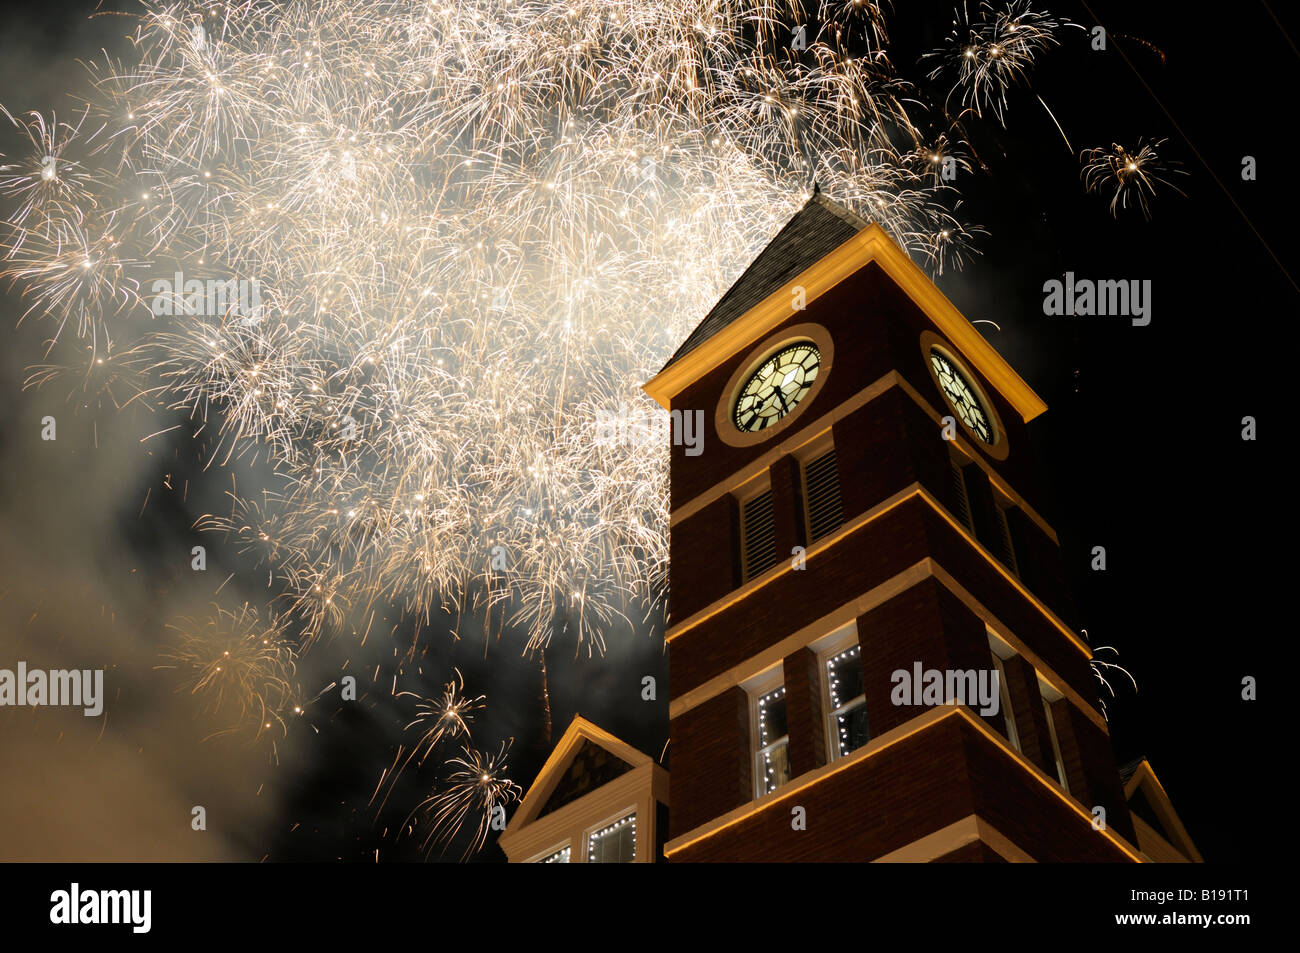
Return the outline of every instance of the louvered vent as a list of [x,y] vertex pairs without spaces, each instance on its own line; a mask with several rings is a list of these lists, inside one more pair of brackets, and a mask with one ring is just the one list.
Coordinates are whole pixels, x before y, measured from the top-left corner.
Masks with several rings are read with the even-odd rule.
[[809,541],[816,541],[843,525],[844,518],[835,450],[831,449],[804,466],[805,491],[809,524]]
[[973,529],[968,495],[963,470],[956,460],[950,460],[950,474],[953,504],[955,508],[954,514],[961,523],[969,529]]
[[1000,506],[996,506],[997,514],[996,524],[998,536],[998,558],[1004,565],[1014,573],[1018,573],[1016,561],[1007,514],[1007,510]]
[[772,494],[769,490],[743,503],[742,510],[744,576],[747,581],[759,575],[774,565],[777,560]]

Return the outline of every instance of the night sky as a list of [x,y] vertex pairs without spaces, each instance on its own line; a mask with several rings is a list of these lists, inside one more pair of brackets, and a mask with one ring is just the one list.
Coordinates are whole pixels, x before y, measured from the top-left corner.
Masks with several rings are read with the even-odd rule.
[[[1288,111],[1300,55],[1263,3],[1243,2],[1212,18],[1177,3],[1061,2],[1045,4],[1054,14],[1110,31],[1108,51],[1093,52],[1083,30],[1039,62],[1032,91],[1011,93],[1005,129],[975,120],[966,125],[972,147],[989,172],[963,181],[963,218],[989,229],[969,265],[936,281],[967,318],[997,321],[979,327],[1050,408],[1031,425],[1041,487],[1033,503],[1058,530],[1078,609],[1093,645],[1114,645],[1140,690],[1115,680],[1119,698],[1107,701],[1118,762],[1146,755],[1207,862],[1254,860],[1265,852],[1266,714],[1280,625],[1275,603],[1283,565],[1276,452],[1286,425],[1273,400],[1290,358],[1284,336],[1300,297],[1291,227],[1295,165]],[[210,538],[207,588],[198,587],[173,554],[189,550],[195,517],[219,507],[229,483],[204,471],[197,448],[181,438],[142,450],[135,434],[154,430],[139,410],[72,412],[61,389],[21,390],[47,331],[34,320],[13,328],[24,307],[12,291],[0,302],[0,481],[0,636],[29,650],[41,639],[63,646],[130,645],[120,656],[113,736],[101,742],[31,713],[0,713],[0,752],[31,766],[29,775],[0,795],[0,839],[17,858],[320,860],[418,859],[419,842],[391,837],[430,776],[412,771],[379,818],[366,806],[409,716],[382,688],[354,707],[315,703],[280,746],[278,765],[260,751],[200,740],[202,729],[179,715],[158,716],[179,703],[151,686],[149,641],[175,611],[203,604],[228,573],[256,577],[257,571]],[[642,676],[668,677],[660,630],[643,626],[607,635],[608,657],[592,660],[563,641],[547,654],[554,742],[577,712],[657,758],[666,740],[666,689],[654,705],[640,699]],[[526,788],[547,754],[539,670],[520,661],[518,638],[485,633],[480,619],[450,651],[437,628],[420,636],[429,649],[419,678],[402,686],[434,695],[457,666],[472,693],[489,696],[483,739],[515,738],[511,775]],[[77,65],[127,32],[115,17],[84,21],[91,4],[57,1],[7,15],[0,44],[0,101],[12,111],[58,106]],[[1133,208],[1112,219],[1105,199],[1082,190],[1078,150],[1167,137],[1162,153],[1189,173],[1155,199],[1149,223]],[[1118,317],[1045,316],[1042,284],[1069,271],[1082,278],[1151,280],[1153,313],[1147,328]],[[928,87],[917,59],[949,33],[952,3],[908,3],[891,18],[892,60],[903,75]],[[323,648],[319,671],[390,671],[396,615],[364,647],[343,635]],[[198,851],[170,832],[194,803],[219,804],[227,820]],[[60,413],[60,455],[44,454],[35,422],[48,412]],[[1258,677],[1262,702],[1241,701],[1242,677]],[[1108,571],[1090,571],[1090,550],[1105,545]],[[1075,148],[1072,155],[1035,94],[1049,105]],[[1241,419],[1258,419],[1259,441],[1241,440]],[[1257,159],[1258,181],[1241,180],[1242,156]],[[53,847],[39,835],[55,829],[73,832]],[[189,483],[188,498],[158,489]],[[477,859],[503,859],[491,845]],[[6,128],[0,153],[15,146]]]

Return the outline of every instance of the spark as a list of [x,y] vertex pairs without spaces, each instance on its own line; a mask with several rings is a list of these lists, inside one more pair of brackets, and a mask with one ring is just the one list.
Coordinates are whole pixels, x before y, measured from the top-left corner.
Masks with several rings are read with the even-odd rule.
[[496,754],[482,752],[465,745],[459,756],[449,760],[452,771],[444,788],[418,805],[402,827],[410,829],[416,816],[427,818],[430,824],[421,845],[426,851],[441,843],[444,851],[461,832],[469,832],[470,841],[461,859],[466,859],[483,846],[494,819],[503,818],[506,806],[518,800],[522,793],[521,787],[504,775],[510,742],[503,742]]
[[[795,6],[780,0],[531,0],[509,5],[479,0],[410,4],[361,0],[232,3],[213,19],[186,3],[144,2],[130,60],[95,66],[96,95],[74,124],[8,118],[28,134],[31,158],[4,166],[4,271],[61,330],[104,343],[123,336],[118,364],[153,378],[142,392],[202,424],[216,466],[269,452],[275,486],[203,521],[204,529],[234,534],[283,583],[280,610],[305,620],[308,639],[338,629],[349,615],[393,603],[413,616],[501,608],[534,652],[562,634],[590,655],[604,654],[606,633],[661,613],[667,558],[666,446],[604,445],[595,438],[601,413],[663,414],[639,389],[818,181],[882,226],[934,271],[960,265],[983,230],[959,221],[954,191],[921,156],[963,155],[956,132],[923,135],[918,94],[882,56],[851,55],[849,40],[877,49],[886,35],[877,3],[823,4],[820,31],[793,62],[786,54]],[[185,313],[142,321],[158,280],[180,269],[187,279],[259,281],[261,319]]]
[[1081,176],[1087,191],[1110,196],[1109,210],[1112,216],[1118,218],[1118,209],[1133,206],[1140,209],[1145,219],[1149,221],[1151,217],[1150,204],[1156,195],[1157,186],[1166,186],[1181,195],[1185,194],[1170,181],[1170,176],[1187,174],[1176,163],[1164,160],[1158,155],[1166,140],[1162,139],[1153,142],[1139,141],[1135,150],[1130,151],[1118,144],[1112,144],[1109,150],[1099,147],[1084,150],[1081,154],[1082,167]]
[[[1099,658],[1099,654],[1103,652],[1109,652],[1118,659],[1118,650],[1112,646],[1098,646],[1090,660],[1090,666],[1100,688],[1113,699],[1116,697],[1115,689],[1107,678],[1107,673],[1118,672],[1127,678],[1133,687],[1134,691],[1138,691],[1138,685],[1133,675],[1122,665]],[[1103,694],[1099,689],[1098,700],[1104,717],[1108,719],[1109,715]],[[1087,633],[1083,630],[1085,637]]]
[[211,615],[201,620],[186,618],[168,624],[175,636],[174,644],[163,650],[164,664],[156,667],[179,672],[180,689],[199,700],[199,713],[221,726],[207,737],[231,734],[246,735],[257,741],[275,729],[282,737],[286,729],[285,718],[301,711],[295,685],[296,651],[283,632],[284,619],[275,616],[263,621],[254,607],[245,605],[235,612],[215,607]]
[[[951,84],[944,108],[956,97],[963,111],[968,110],[978,117],[991,116],[1003,122],[1009,90],[1017,86],[1028,87],[1030,75],[1038,57],[1044,52],[1060,45],[1064,30],[1081,26],[1030,8],[1029,0],[1012,0],[1000,6],[988,0],[982,0],[972,16],[969,0],[963,0],[952,29],[942,48],[922,58],[938,60],[928,77],[933,80],[945,80]],[[1040,97],[1040,102],[1064,139],[1064,131]]]
[[[639,390],[817,185],[885,229],[933,274],[964,266],[985,231],[965,220],[951,173],[972,169],[962,128],[892,67],[881,3],[822,1],[815,34],[794,50],[791,27],[806,21],[793,0],[438,0],[236,0],[217,10],[176,0],[144,0],[129,56],[92,65],[93,94],[71,121],[3,112],[24,140],[23,154],[0,165],[0,269],[60,339],[90,357],[82,392],[184,416],[210,467],[258,464],[257,492],[229,489],[229,509],[200,518],[198,529],[226,534],[265,576],[272,605],[177,622],[178,645],[167,660],[208,712],[262,737],[294,710],[293,663],[317,641],[397,608],[404,620],[485,618],[484,631],[513,629],[526,659],[561,638],[576,652],[603,656],[611,632],[662,618],[668,555],[667,445],[601,440],[602,422],[622,413],[657,422],[665,413]],[[468,827],[481,846],[491,811],[519,797],[504,771],[506,749],[488,756],[469,745],[470,700],[458,673],[441,698],[421,699],[411,727],[423,734],[392,766],[462,743],[448,789],[426,800],[435,841]],[[1016,2],[1000,13],[985,3],[954,80],[964,104],[1001,120],[1007,87],[1025,81],[1036,56],[1058,43],[1059,23]],[[157,313],[163,285],[177,273],[198,282],[258,282],[258,313]],[[36,386],[71,374],[52,362],[32,372]]]

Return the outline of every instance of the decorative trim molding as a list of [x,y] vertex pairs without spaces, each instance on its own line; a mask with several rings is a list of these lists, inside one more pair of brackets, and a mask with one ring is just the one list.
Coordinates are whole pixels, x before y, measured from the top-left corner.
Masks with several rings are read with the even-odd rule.
[[[1174,842],[1169,845],[1191,862],[1205,863],[1202,857],[1174,809],[1171,801],[1149,762],[1144,758],[1125,785],[1124,794],[1127,803],[1140,788],[1147,794],[1149,802]],[[1157,832],[1151,831],[1162,842],[1168,842]],[[1134,814],[1135,825],[1141,818]]]
[[989,413],[994,439],[991,444],[986,442],[954,411],[953,416],[972,444],[985,454],[999,461],[1005,460],[1009,454],[1009,446],[1005,428],[994,404],[988,397],[980,383],[961,359],[954,354],[952,345],[939,335],[927,329],[920,335],[920,346],[924,363],[937,390],[943,395],[944,391],[931,357],[932,351],[937,351],[949,361],[954,364],[974,390],[983,410]]
[[[1069,807],[1092,830],[1092,816],[1084,807],[1063,791],[1039,768],[1009,746],[1005,739],[987,725],[964,705],[946,705],[932,709],[878,737],[846,757],[801,775],[769,794],[740,806],[673,839],[665,847],[665,855],[671,860],[673,855],[699,842],[737,825],[749,818],[797,796],[813,785],[879,754],[891,747],[950,718],[961,718],[995,744],[1004,756],[1010,759],[1053,796]],[[1148,859],[1123,837],[1108,827],[1095,833],[1109,841],[1135,862],[1143,862]]]
[[[754,349],[750,360],[738,366],[722,392],[717,404],[714,417],[715,431],[722,442],[734,447],[752,446],[769,440],[790,427],[802,416],[823,387],[834,363],[834,344],[829,331],[820,324],[807,323],[793,326],[769,337]],[[735,427],[733,411],[739,396],[739,390],[753,373],[769,358],[786,346],[795,344],[801,341],[810,341],[816,346],[819,356],[818,373],[808,391],[793,409],[768,428],[754,432],[744,432]]]
[[877,859],[872,863],[927,863],[938,859],[955,850],[972,843],[982,843],[1011,863],[1036,863],[1034,859],[976,813],[964,818]]
[[768,334],[794,315],[792,288],[801,286],[806,290],[806,303],[812,302],[874,260],[911,300],[931,319],[958,352],[1028,421],[1047,410],[1044,402],[979,333],[878,223],[872,223],[690,352],[670,364],[644,385],[644,390],[667,410],[683,389]]
[[[534,780],[497,842],[512,863],[538,861],[553,851],[570,846],[570,863],[586,863],[587,839],[591,833],[625,813],[636,813],[635,862],[654,862],[657,831],[656,803],[668,804],[668,773],[647,755],[580,716],[575,716]],[[632,770],[543,816],[539,816],[576,752],[586,741],[599,746],[632,766]]]
[[[807,548],[805,558],[810,559],[845,537],[863,528],[914,497],[920,498],[966,540],[983,559],[1033,605],[1086,657],[1092,659],[1092,649],[1044,603],[1034,595],[991,553],[919,483],[913,483],[822,539]],[[751,595],[788,572],[794,571],[790,560],[780,560],[775,566],[683,620],[670,626],[665,639],[670,643],[698,625]]]
[[[837,422],[879,397],[893,387],[900,387],[940,428],[942,416],[916,389],[895,371],[890,371],[855,395],[816,419],[745,467],[675,508],[670,515],[670,526],[678,524],[721,497],[747,483],[782,457],[793,453],[818,437]],[[983,470],[993,486],[1018,508],[1059,546],[1059,539],[1053,527],[996,472],[963,434],[952,442]]]
[[750,658],[673,699],[670,703],[669,719],[674,719],[733,687],[742,686],[757,674],[770,668],[800,649],[808,647],[875,608],[927,579],[933,579],[945,587],[976,615],[1001,639],[1034,668],[1039,678],[1071,703],[1104,732],[1110,734],[1103,715],[1064,680],[1004,624],[931,559],[927,557],[876,587]]

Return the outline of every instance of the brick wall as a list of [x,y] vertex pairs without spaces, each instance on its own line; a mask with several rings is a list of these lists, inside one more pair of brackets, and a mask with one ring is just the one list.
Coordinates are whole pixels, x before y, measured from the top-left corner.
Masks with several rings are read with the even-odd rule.
[[1107,823],[1123,836],[1135,842],[1135,836],[1109,738],[1105,732],[1066,701],[1062,700],[1052,704],[1053,715],[1071,794],[1087,808],[1101,806],[1105,808]]
[[753,798],[748,697],[741,688],[733,688],[671,721],[670,727],[673,769],[670,779],[672,836],[677,836]]
[[740,583],[739,540],[739,511],[734,499],[725,495],[670,529],[670,611],[674,620],[683,619],[732,591]]
[[[673,862],[723,861],[742,862],[785,861],[849,862],[874,859],[906,846],[976,813],[1037,861],[1121,862],[1127,858],[1116,846],[1091,829],[1090,822],[1039,781],[1028,776],[1009,756],[965,721],[955,717],[944,720],[834,774],[817,784],[775,799],[757,812],[672,854]],[[793,829],[793,808],[803,808],[807,830]],[[960,855],[946,859],[976,859]]]
[[787,704],[787,724],[789,736],[789,759],[791,776],[795,777],[826,763],[826,724],[821,680],[817,656],[810,649],[801,649],[784,659],[783,665]]

